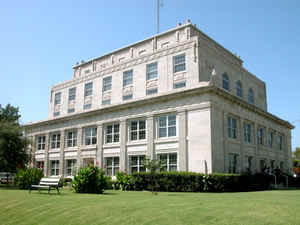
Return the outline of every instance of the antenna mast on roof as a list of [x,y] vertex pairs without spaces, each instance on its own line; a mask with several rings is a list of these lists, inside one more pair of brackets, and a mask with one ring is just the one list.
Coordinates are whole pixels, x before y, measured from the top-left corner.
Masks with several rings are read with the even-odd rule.
[[160,4],[160,0],[157,0],[157,35],[160,31],[160,7],[164,6],[163,5],[162,1]]

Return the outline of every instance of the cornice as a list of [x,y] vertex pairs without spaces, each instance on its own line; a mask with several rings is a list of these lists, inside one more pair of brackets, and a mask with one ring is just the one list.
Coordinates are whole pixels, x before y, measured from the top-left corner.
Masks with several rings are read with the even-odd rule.
[[281,119],[272,114],[265,111],[261,109],[254,105],[250,104],[243,100],[229,93],[218,87],[211,85],[204,86],[199,86],[195,88],[189,89],[183,91],[173,92],[165,94],[160,95],[155,97],[147,98],[117,105],[114,105],[99,109],[88,111],[90,112],[83,112],[78,114],[66,116],[54,119],[41,121],[34,123],[25,124],[23,127],[26,129],[42,126],[51,125],[55,124],[88,117],[106,113],[115,112],[113,111],[120,110],[138,107],[145,105],[154,104],[158,102],[163,102],[184,97],[193,95],[197,95],[207,93],[213,93],[222,97],[241,106],[262,116],[266,118],[274,121],[285,127],[290,129],[294,129],[294,126],[287,121]]
[[56,85],[52,87],[52,91],[58,91],[62,89],[76,85],[80,83],[89,81],[121,70],[125,70],[128,68],[141,64],[146,63],[150,61],[155,60],[164,56],[170,55],[190,48],[193,48],[196,41],[192,39],[185,41],[176,44],[167,48],[160,49],[148,54],[143,55],[123,62],[117,63],[100,71],[95,72],[83,77],[73,79],[60,84]]

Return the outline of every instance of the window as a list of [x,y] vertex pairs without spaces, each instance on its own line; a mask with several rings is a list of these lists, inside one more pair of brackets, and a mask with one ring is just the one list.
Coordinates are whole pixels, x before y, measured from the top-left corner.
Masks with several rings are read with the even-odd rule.
[[162,166],[161,170],[164,171],[177,171],[177,153],[170,153],[166,154],[159,154],[158,157],[161,162],[162,162]]
[[97,143],[97,136],[96,138],[97,132],[97,128],[95,127],[88,127],[87,129],[86,127],[84,131],[85,135],[85,145],[92,145]]
[[129,135],[130,141],[138,140],[142,140],[146,139],[146,121],[144,120],[137,120],[135,121],[131,121],[130,123],[129,130],[130,128],[130,133]]
[[119,124],[110,124],[112,125],[107,125],[105,131],[105,143],[115,143],[119,142]]
[[39,150],[44,150],[45,149],[46,137],[44,136],[40,136],[38,137],[37,148]]
[[73,176],[76,172],[76,159],[69,159],[67,160],[66,161],[66,175],[69,176]]
[[111,90],[112,86],[112,77],[110,76],[108,77],[103,78],[103,92],[110,90]]
[[186,87],[186,81],[184,81],[180,82],[174,83],[173,88],[176,89]]
[[71,101],[76,99],[76,87],[72,88],[70,88],[69,91],[69,95],[68,100]]
[[146,91],[146,95],[150,95],[158,93],[158,89],[157,88],[153,88],[151,89],[147,89]]
[[75,112],[75,108],[69,108],[68,111],[68,113],[72,113]]
[[185,54],[181,54],[181,55],[174,56],[173,59],[173,71],[174,73],[182,71],[185,71],[186,69],[185,58]]
[[51,137],[51,149],[61,148],[60,147],[60,134],[53,134]]
[[251,124],[247,123],[244,123],[244,141],[247,143],[251,143]]
[[133,173],[142,172],[146,171],[144,166],[143,165],[143,161],[145,160],[145,156],[143,155],[139,155],[141,156],[130,156],[129,159],[129,169],[131,174]]
[[228,118],[228,137],[231,138],[236,139],[237,137],[237,120],[234,118],[230,116]]
[[236,86],[237,96],[242,98],[243,96],[242,85],[241,81],[237,81],[236,84]]
[[127,86],[133,83],[133,70],[131,70],[123,72],[123,87]]
[[86,110],[91,109],[92,105],[93,104],[84,104],[83,109]]
[[252,170],[252,163],[253,157],[251,156],[246,156],[246,170],[247,172],[251,172]]
[[67,134],[67,147],[73,147],[77,146],[77,132],[75,131],[69,131]]
[[123,101],[129,100],[133,98],[133,95],[131,94],[127,94],[129,95],[124,95],[123,97]]
[[50,161],[51,163],[51,176],[58,176],[59,174],[59,160],[54,160]]
[[238,163],[238,155],[236,154],[229,154],[229,168],[228,172],[231,173],[235,173],[239,172],[237,171],[238,167],[237,169]]
[[272,149],[273,143],[274,135],[272,131],[269,131],[268,139],[268,143],[269,147],[271,147]]
[[60,115],[60,114],[59,110],[58,112],[54,112],[53,115],[55,117]]
[[252,88],[250,88],[248,92],[248,101],[249,103],[254,104],[254,93]]
[[227,74],[228,73],[223,73],[222,78],[222,85],[223,89],[227,90],[228,92],[230,89],[230,87],[229,78]]
[[108,157],[106,158],[105,159],[105,171],[106,175],[111,176],[116,176],[116,175],[119,171],[119,157]]
[[258,128],[257,136],[258,138],[258,144],[263,145],[264,144],[264,140],[262,139],[264,139],[264,135],[263,128]]
[[146,76],[147,80],[150,80],[158,77],[157,64],[157,62],[153,62],[155,63],[147,64],[146,67]]
[[86,83],[85,86],[84,93],[84,97],[87,97],[92,95],[93,93],[93,82],[88,82],[90,83]]
[[284,136],[280,135],[279,134],[278,139],[279,150],[283,150],[283,137]]
[[55,93],[55,96],[54,105],[57,105],[61,104],[61,92],[57,92],[59,93]]
[[111,99],[105,99],[107,100],[102,100],[102,105],[110,105],[111,103]]
[[176,136],[176,115],[166,115],[162,116],[159,116],[158,119],[158,136],[159,138],[168,137]]
[[266,167],[266,162],[263,158],[261,161],[260,159],[260,171],[263,172],[265,171]]

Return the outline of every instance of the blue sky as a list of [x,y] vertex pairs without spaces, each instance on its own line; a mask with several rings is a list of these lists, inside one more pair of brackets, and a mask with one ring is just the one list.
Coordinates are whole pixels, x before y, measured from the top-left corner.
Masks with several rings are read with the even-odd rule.
[[[97,57],[128,44],[144,39],[156,33],[156,0],[132,0],[58,1],[54,0],[48,1],[18,1],[2,1],[0,9],[0,104],[4,105],[10,103],[20,108],[23,123],[45,119],[48,117],[50,86],[71,79],[73,74],[72,67],[77,61],[86,60]],[[299,99],[300,79],[299,72],[300,34],[300,1],[296,0],[281,1],[277,0],[246,0],[242,1],[232,0],[223,1],[219,0],[202,1],[198,0],[163,0],[163,6],[161,10],[161,32],[174,27],[180,22],[184,23],[189,18],[201,30],[233,53],[237,53],[244,61],[245,68],[266,82],[267,88],[268,111],[290,122],[296,126],[292,133],[292,139],[293,149],[300,144],[300,103]]]

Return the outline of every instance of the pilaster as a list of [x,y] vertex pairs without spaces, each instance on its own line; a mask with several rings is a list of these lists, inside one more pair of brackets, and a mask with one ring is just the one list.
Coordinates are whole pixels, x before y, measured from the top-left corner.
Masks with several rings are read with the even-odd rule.
[[50,134],[49,132],[45,134],[45,153],[44,168],[44,174],[46,177],[50,175],[49,170],[50,170],[49,159],[49,155],[48,151],[49,153],[50,138]]
[[121,120],[120,123],[120,171],[127,172],[127,152],[126,143],[127,137],[126,120]]
[[147,157],[149,157],[151,159],[155,159],[155,155],[154,144],[155,135],[154,130],[155,132],[154,125],[154,117],[155,116],[151,115],[147,117]]
[[83,140],[83,128],[81,127],[79,127],[77,131],[77,143],[78,147],[77,156],[77,163],[76,161],[77,166],[77,170],[78,172],[80,168],[82,163],[81,162],[81,155]]
[[60,135],[60,153],[59,170],[59,175],[63,177],[65,176],[65,162],[64,158],[65,159],[64,155],[65,139],[65,130],[61,130]]
[[102,124],[98,124],[97,129],[97,143],[96,160],[96,164],[98,167],[103,169],[103,126]]
[[187,153],[187,118],[186,111],[182,111],[178,113],[178,117],[179,127],[178,125],[179,131],[179,171],[187,171],[188,166]]

